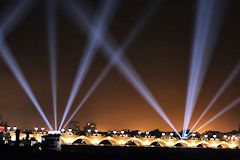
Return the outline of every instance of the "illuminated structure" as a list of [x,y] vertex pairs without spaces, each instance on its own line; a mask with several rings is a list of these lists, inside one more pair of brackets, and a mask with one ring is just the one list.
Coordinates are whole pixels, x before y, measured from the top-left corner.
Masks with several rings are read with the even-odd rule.
[[[236,135],[225,137],[225,140],[221,140],[217,138],[212,138],[208,137],[197,139],[199,138],[192,138],[184,140],[180,139],[173,138],[166,136],[164,136],[160,138],[156,138],[152,136],[138,137],[128,137],[127,135],[121,136],[103,136],[99,134],[95,135],[86,136],[82,135],[75,135],[71,134],[63,133],[60,138],[62,146],[63,145],[68,145],[77,144],[79,143],[77,142],[82,142],[78,144],[92,145],[101,145],[124,146],[130,146],[153,147],[175,147],[198,148],[224,148],[239,149],[240,147],[240,143],[239,141],[240,135],[234,136]],[[30,134],[30,138],[33,137],[38,141],[41,142],[42,138],[42,136],[47,135],[40,132],[36,133]],[[22,133],[20,135],[20,140],[26,138],[26,134]],[[11,132],[11,136],[14,141],[15,133]]]
[[133,145],[146,147],[151,146],[172,147],[182,146],[183,147],[193,147],[193,148],[197,147],[202,148],[202,147],[207,148],[239,148],[240,146],[239,141],[230,141],[210,140],[204,140],[192,139],[186,140],[176,139],[172,139],[166,138],[168,139],[157,138],[149,137],[151,138],[142,137],[138,138],[134,137],[126,137],[122,136],[114,137],[107,136],[109,137],[101,136],[91,136],[85,137],[87,136],[82,136],[70,135],[72,136],[66,135],[62,135],[61,139],[61,143],[70,145],[74,143],[76,141],[80,139],[84,141],[87,145],[100,145],[102,141],[106,141],[110,142],[111,145],[116,146],[124,146],[132,144]]

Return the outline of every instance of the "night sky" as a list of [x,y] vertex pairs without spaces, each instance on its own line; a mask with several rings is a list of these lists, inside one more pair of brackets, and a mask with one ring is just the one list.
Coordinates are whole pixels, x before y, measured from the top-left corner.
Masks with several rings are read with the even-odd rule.
[[[182,129],[184,117],[184,111],[186,100],[189,66],[194,27],[194,19],[196,7],[196,0],[169,0],[158,9],[154,16],[150,18],[137,37],[127,50],[125,54],[151,91],[178,130]],[[93,94],[74,119],[80,121],[81,127],[88,121],[97,123],[97,128],[101,130],[122,129],[130,129],[151,130],[157,128],[167,131],[171,130],[165,122],[135,90],[121,74],[117,69],[113,68],[110,73]],[[49,73],[45,2],[41,0],[36,6],[7,36],[7,41],[43,109],[53,125],[53,118],[51,88]],[[240,20],[240,2],[236,0],[231,0],[230,5],[219,35],[218,42],[213,55],[190,125],[195,122],[218,89],[240,59]],[[87,35],[71,22],[59,6],[57,11],[58,71],[58,124],[63,113],[77,68],[81,58],[86,42]],[[11,126],[15,125],[21,128],[31,129],[36,126],[40,127],[46,126],[31,102],[3,61],[0,58],[0,112]],[[142,14],[149,1],[145,0],[122,0],[109,26],[109,31],[121,46],[131,28]],[[72,108],[71,113],[107,63],[108,59],[99,50],[93,62],[82,87],[79,92]],[[230,131],[238,128],[240,121],[240,104],[200,131],[211,130]],[[237,76],[221,97],[203,119],[200,124],[202,124],[240,95],[240,74]],[[96,13],[100,1],[83,1],[92,8],[91,14]],[[4,0],[0,4],[0,11],[4,10],[8,1]]]

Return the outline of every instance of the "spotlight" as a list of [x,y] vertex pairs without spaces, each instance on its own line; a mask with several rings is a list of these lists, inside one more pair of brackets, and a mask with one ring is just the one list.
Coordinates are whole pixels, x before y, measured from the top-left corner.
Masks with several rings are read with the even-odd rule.
[[49,129],[52,129],[52,127],[46,116],[41,107],[35,96],[22,71],[16,61],[10,49],[1,34],[0,37],[0,55],[3,59],[7,66],[15,77],[27,95],[34,105],[38,112],[41,116],[47,125]]
[[50,70],[51,88],[53,104],[54,122],[54,126],[56,131],[57,129],[57,65],[56,42],[57,38],[56,37],[56,4],[54,0],[50,0],[48,1],[47,2],[47,10],[46,8],[47,14],[47,27],[48,37],[49,55],[49,62]]
[[1,28],[0,43],[0,55],[3,59],[14,75],[24,90],[27,94],[42,117],[49,128],[52,129],[51,125],[50,124],[42,110],[31,90],[25,78],[11,52],[4,39],[4,36],[12,30],[16,25],[26,14],[28,12],[32,9],[36,1],[22,0],[24,1],[19,2],[15,8],[10,11],[8,7],[7,12],[9,12],[7,17],[4,17],[4,21],[3,19],[0,28]]
[[[155,110],[178,135],[179,136],[180,136],[176,129],[171,122],[167,116],[150,91],[144,83],[140,78],[136,71],[133,68],[127,60],[127,59],[122,56],[121,61],[117,59],[115,64],[117,67],[117,69],[121,71],[121,72],[125,77],[141,95]],[[84,13],[81,12],[81,10],[76,9],[76,5],[75,5],[70,1],[68,1],[67,5],[71,8],[70,11],[72,11],[73,16],[80,18],[76,21],[78,22],[82,21],[83,22],[76,24],[81,26],[82,28],[82,26],[87,30],[91,32],[91,23],[87,21],[89,20],[83,17]],[[104,51],[103,53],[109,58],[113,58],[114,56],[115,51],[110,43],[115,41],[112,40],[114,39],[107,39],[101,38],[105,36],[101,36],[98,43],[101,44],[102,47]]]
[[51,130],[47,132],[49,133],[47,134],[54,135],[60,135],[62,133],[59,131]]
[[191,60],[190,72],[189,77],[189,82],[187,90],[187,97],[185,109],[184,122],[183,129],[185,134],[188,128],[195,106],[202,86],[210,60],[217,42],[218,32],[222,22],[224,16],[227,0],[226,2],[214,0],[209,1],[203,0],[198,0],[198,7],[196,17],[195,32]]
[[99,42],[100,34],[105,36],[106,29],[114,11],[116,6],[116,1],[115,1],[109,0],[111,1],[106,1],[109,3],[104,4],[101,9],[99,15],[98,13],[96,21],[92,24],[90,33],[88,36],[89,41],[88,42],[84,51],[82,60],[79,66],[78,67],[76,75],[70,94],[61,122],[59,128],[61,129],[66,118],[70,110],[78,91],[80,88],[86,75],[88,70],[89,70],[90,65],[99,46]]

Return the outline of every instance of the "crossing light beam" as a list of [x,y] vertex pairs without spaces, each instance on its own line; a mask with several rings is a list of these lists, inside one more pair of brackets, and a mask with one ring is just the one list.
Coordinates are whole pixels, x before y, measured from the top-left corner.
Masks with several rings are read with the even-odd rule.
[[0,37],[0,55],[8,67],[19,83],[23,89],[34,105],[34,106],[37,110],[40,115],[43,119],[46,124],[51,131],[53,129],[50,123],[42,109],[40,105],[32,91],[31,88],[28,83],[20,68],[12,54],[10,50],[10,49],[6,43],[4,38],[2,37]]
[[195,123],[192,127],[190,131],[188,132],[191,132],[197,125],[202,119],[205,115],[212,107],[215,103],[220,97],[231,83],[236,77],[239,74],[240,70],[240,61],[235,67],[233,70],[224,82],[217,92],[213,98],[204,110],[203,112]]
[[120,49],[117,50],[114,56],[115,57],[112,57],[108,64],[103,70],[100,74],[99,76],[87,92],[77,107],[71,115],[65,124],[63,128],[65,128],[68,124],[74,117],[86,102],[93,93],[95,90],[108,74],[111,69],[114,65],[116,60],[120,59],[124,52],[133,41],[136,37],[140,31],[144,27],[151,16],[153,16],[156,11],[159,7],[159,2],[162,2],[160,1],[154,1],[152,5],[152,3],[147,6],[145,11],[143,15],[137,22],[130,30],[130,31],[122,45]]
[[111,19],[114,11],[115,11],[115,7],[117,7],[117,1],[107,0],[102,2],[102,7],[101,7],[99,15],[95,16],[97,17],[92,24],[92,30],[89,34],[87,45],[83,54],[83,57],[79,66],[78,67],[76,75],[70,94],[61,122],[59,127],[59,131],[61,129],[66,118],[70,110],[76,96],[81,86],[89,68],[97,50],[99,46],[98,41],[100,33],[104,35],[105,31],[106,33],[107,26]]
[[13,6],[9,5],[4,13],[1,18],[0,29],[0,56],[6,64],[21,86],[31,101],[34,105],[40,115],[41,116],[48,127],[48,128],[52,130],[52,127],[35,96],[32,91],[25,77],[15,59],[8,45],[7,45],[5,37],[17,24],[21,20],[25,17],[26,13],[30,11],[34,5],[34,1],[28,0],[23,0],[13,7]]
[[198,0],[198,6],[196,16],[196,18],[193,44],[190,70],[188,86],[186,103],[185,110],[183,130],[183,135],[185,135],[187,130],[197,101],[208,67],[210,61],[215,47],[217,42],[218,34],[227,6],[227,0]]
[[[117,60],[116,61],[115,65],[117,68],[132,85],[139,93],[153,108],[166,122],[178,135],[180,137],[181,137],[161,107],[148,89],[137,73],[130,64],[124,56],[121,56],[121,59]],[[112,48],[114,40],[107,36],[109,38],[103,38],[106,36],[99,36],[99,43],[100,43],[103,50],[104,55],[108,57],[110,60],[116,54],[114,49]],[[68,1],[68,5],[70,5],[70,10],[74,16],[78,18],[74,20],[80,23],[81,18],[84,13],[82,13],[80,9],[79,11],[74,4],[73,5],[72,1]],[[85,30],[90,30],[91,33],[91,23],[85,19],[83,20],[85,21],[81,21],[80,26],[84,26]]]
[[195,131],[196,132],[202,129],[209,124],[224,114],[231,109],[239,105],[240,103],[240,96],[238,97],[233,101],[225,107],[223,108],[225,109],[223,109],[212,117]]

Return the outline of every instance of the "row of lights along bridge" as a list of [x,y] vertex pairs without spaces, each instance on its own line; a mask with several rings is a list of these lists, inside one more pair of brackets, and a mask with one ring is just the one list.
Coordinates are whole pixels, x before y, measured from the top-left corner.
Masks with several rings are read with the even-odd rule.
[[[117,136],[126,137],[138,137],[153,138],[172,139],[180,139],[177,135],[172,132],[162,132],[156,133],[157,130],[149,132],[149,131],[144,132],[138,131],[132,131],[126,130],[116,131],[116,130],[105,132],[101,132],[97,129],[93,130],[89,129],[85,131],[81,131],[78,133],[73,132],[73,129],[70,128],[66,130],[65,129],[61,129],[61,134],[76,135],[96,136],[106,136],[119,137]],[[226,134],[222,133],[215,133],[214,135],[214,131],[210,131],[202,134],[198,133],[192,133],[189,139],[200,140],[215,140],[234,141],[239,141],[240,136],[240,132],[238,131],[234,134],[230,133]],[[21,132],[29,132],[35,134],[48,134],[48,131],[43,128],[34,127],[32,131],[28,131],[24,130]],[[6,129],[7,132],[16,131],[18,128],[16,126],[12,127],[7,126]]]

